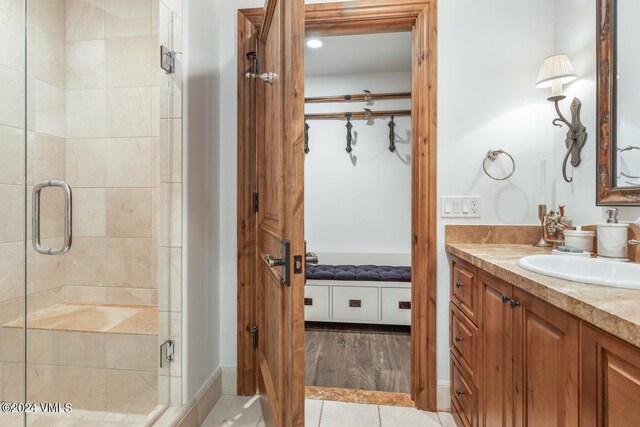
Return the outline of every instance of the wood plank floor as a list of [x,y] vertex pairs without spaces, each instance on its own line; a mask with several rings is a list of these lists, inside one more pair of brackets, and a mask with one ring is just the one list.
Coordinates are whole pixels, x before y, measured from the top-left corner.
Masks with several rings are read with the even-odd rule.
[[394,327],[374,325],[329,324],[307,322],[305,329],[305,382],[306,386],[332,387],[404,393],[410,393],[411,345],[410,327]]

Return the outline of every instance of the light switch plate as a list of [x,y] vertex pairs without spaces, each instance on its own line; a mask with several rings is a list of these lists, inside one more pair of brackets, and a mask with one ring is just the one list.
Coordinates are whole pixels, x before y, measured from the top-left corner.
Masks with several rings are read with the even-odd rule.
[[441,197],[441,218],[481,218],[482,211],[481,210],[481,205],[482,197]]

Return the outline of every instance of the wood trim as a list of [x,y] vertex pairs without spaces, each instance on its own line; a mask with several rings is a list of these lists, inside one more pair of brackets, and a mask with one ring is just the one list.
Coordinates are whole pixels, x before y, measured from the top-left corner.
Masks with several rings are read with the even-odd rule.
[[362,112],[355,112],[347,113],[349,112],[329,113],[314,113],[305,115],[305,119],[310,120],[346,120],[347,114],[351,114],[351,120],[364,120],[372,117],[376,117],[378,118],[396,116],[394,117],[411,116],[412,114],[410,110],[392,110],[390,111],[374,111],[370,113]]
[[412,218],[413,249],[412,254],[412,342],[412,395],[419,409],[433,411],[437,410],[436,350],[437,229],[437,18],[437,4],[435,0],[423,5],[413,28],[413,48],[414,54],[412,100],[413,171],[412,198],[413,213]]
[[[423,10],[427,1],[423,0],[359,0],[359,1],[325,3],[310,4],[305,5],[305,28],[307,36],[348,35],[392,32],[411,31],[419,15]],[[241,11],[255,26],[259,33],[263,25],[263,8],[252,8],[250,9],[242,9]]]
[[[437,184],[437,0],[362,0],[358,1],[305,5],[306,34],[325,35],[367,34],[384,32],[413,31],[413,91],[412,105],[413,165],[412,226],[413,244],[412,263],[413,269],[412,298],[412,396],[418,409],[433,411],[437,410],[436,344]],[[246,337],[241,338],[241,319],[246,319],[248,311],[255,310],[255,300],[249,300],[250,293],[240,289],[247,286],[247,271],[238,267],[238,355],[244,354],[239,347],[248,345]],[[256,165],[239,155],[245,153],[240,146],[252,142],[240,129],[248,124],[242,114],[250,105],[246,99],[239,97],[238,113],[239,179],[248,175],[245,169]],[[289,123],[298,125],[288,137],[292,142],[293,156],[304,148],[304,111],[286,111]],[[298,333],[304,333],[304,296],[301,292],[291,293],[291,307],[298,307],[302,315],[295,318],[293,324]],[[243,9],[238,12],[259,32],[264,19],[262,9]],[[256,389],[243,384],[241,372],[246,375],[247,361],[238,358],[238,394],[252,394]],[[252,194],[238,181],[239,216],[241,200],[251,200]],[[292,361],[304,359],[304,348],[287,348]],[[243,257],[246,228],[241,229],[239,220],[239,259]],[[302,82],[292,82],[292,97],[304,96]],[[239,79],[246,64],[242,48],[239,42]],[[300,44],[299,61],[303,60],[303,45],[300,39],[305,34],[295,34],[291,41]],[[296,383],[304,376],[303,366],[289,366],[298,372]],[[305,402],[298,396],[288,396],[290,402]],[[302,224],[296,224],[291,232],[302,233]],[[300,199],[294,209],[305,209]],[[296,171],[296,176],[304,176],[301,171]],[[304,185],[303,180],[299,182],[291,185]],[[292,248],[294,254],[301,248]]]
[[248,51],[258,51],[258,36],[254,24],[241,11],[238,15],[238,63],[237,67],[238,89],[238,111],[237,115],[238,125],[238,164],[237,177],[238,181],[237,216],[238,263],[237,268],[238,281],[237,290],[238,309],[237,314],[237,341],[238,345],[237,362],[237,394],[242,395],[252,395],[256,393],[258,363],[256,353],[253,348],[253,336],[246,328],[257,325],[256,298],[256,268],[258,260],[255,252],[256,232],[256,217],[253,206],[253,193],[257,191],[256,184],[257,183],[255,162],[256,154],[256,129],[253,125],[256,121],[256,111],[252,107],[256,102],[256,85],[244,78],[245,73],[250,70],[251,64],[245,56]]
[[615,108],[616,76],[615,39],[616,24],[615,19],[615,10],[616,0],[598,0],[598,115],[598,125],[597,142],[598,146],[597,187],[597,205],[602,206],[608,206],[627,205],[640,206],[640,187],[630,188],[614,188],[615,176],[614,160],[617,153],[617,147],[615,127],[617,121]]
[[[322,96],[305,98],[305,103],[339,103],[344,102],[348,103],[357,102],[363,102],[368,100],[365,94],[356,94],[352,95],[332,96]],[[369,99],[374,100],[411,99],[411,93],[381,93],[379,94],[371,94]]]

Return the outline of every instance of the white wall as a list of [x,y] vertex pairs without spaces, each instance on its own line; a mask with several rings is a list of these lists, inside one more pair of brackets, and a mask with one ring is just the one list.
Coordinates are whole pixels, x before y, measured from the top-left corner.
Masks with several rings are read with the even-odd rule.
[[[556,174],[557,202],[567,205],[567,214],[575,219],[578,224],[590,224],[602,222],[602,208],[596,206],[597,118],[597,83],[596,79],[597,43],[596,6],[592,0],[564,0],[555,4],[555,52],[565,52],[573,62],[579,80],[566,87],[565,94],[567,98],[563,104],[563,111],[568,115],[569,104],[574,97],[578,97],[582,102],[582,120],[589,133],[587,143],[583,150],[583,162],[578,168],[573,168],[569,165],[569,170],[574,179],[571,184],[564,182],[561,173],[562,160],[566,150],[565,142],[566,128],[554,130],[555,162],[554,170]],[[621,219],[634,220],[640,216],[640,208],[621,208]]]
[[220,104],[219,92],[220,74],[218,33],[220,13],[218,0],[185,0],[185,57],[184,99],[185,115],[184,131],[185,145],[184,159],[185,181],[183,195],[185,228],[183,232],[184,239],[183,300],[183,347],[185,351],[183,363],[183,402],[187,403],[220,366],[220,249],[220,199],[219,195],[220,169],[220,143],[218,131],[220,122]]
[[[396,117],[396,140],[397,152],[389,152],[389,119],[376,119],[371,126],[364,120],[353,120],[353,151],[350,156],[346,151],[346,120],[310,120],[309,145],[311,150],[305,161],[305,236],[309,250],[316,252],[361,253],[411,253],[411,117]],[[360,93],[364,87],[376,93],[411,91],[411,72],[306,77],[305,96],[316,96]],[[306,113],[357,111],[367,107],[366,103],[330,104],[307,104]],[[382,110],[411,109],[411,100],[376,101],[370,108],[377,111]]]

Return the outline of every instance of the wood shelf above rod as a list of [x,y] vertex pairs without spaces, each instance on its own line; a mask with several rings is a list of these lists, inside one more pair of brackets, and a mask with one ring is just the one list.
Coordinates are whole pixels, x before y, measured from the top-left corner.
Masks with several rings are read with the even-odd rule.
[[387,111],[365,112],[356,112],[350,113],[346,112],[338,113],[314,113],[305,115],[305,120],[331,120],[342,119],[346,120],[349,114],[351,115],[351,120],[367,120],[370,118],[389,117],[393,116],[398,117],[407,116],[411,116],[412,112],[411,110],[391,110]]
[[350,102],[364,102],[372,100],[381,100],[404,99],[411,99],[411,93],[409,92],[396,93],[366,94],[367,93],[360,94],[336,96],[326,96],[305,98],[305,103],[327,103]]

